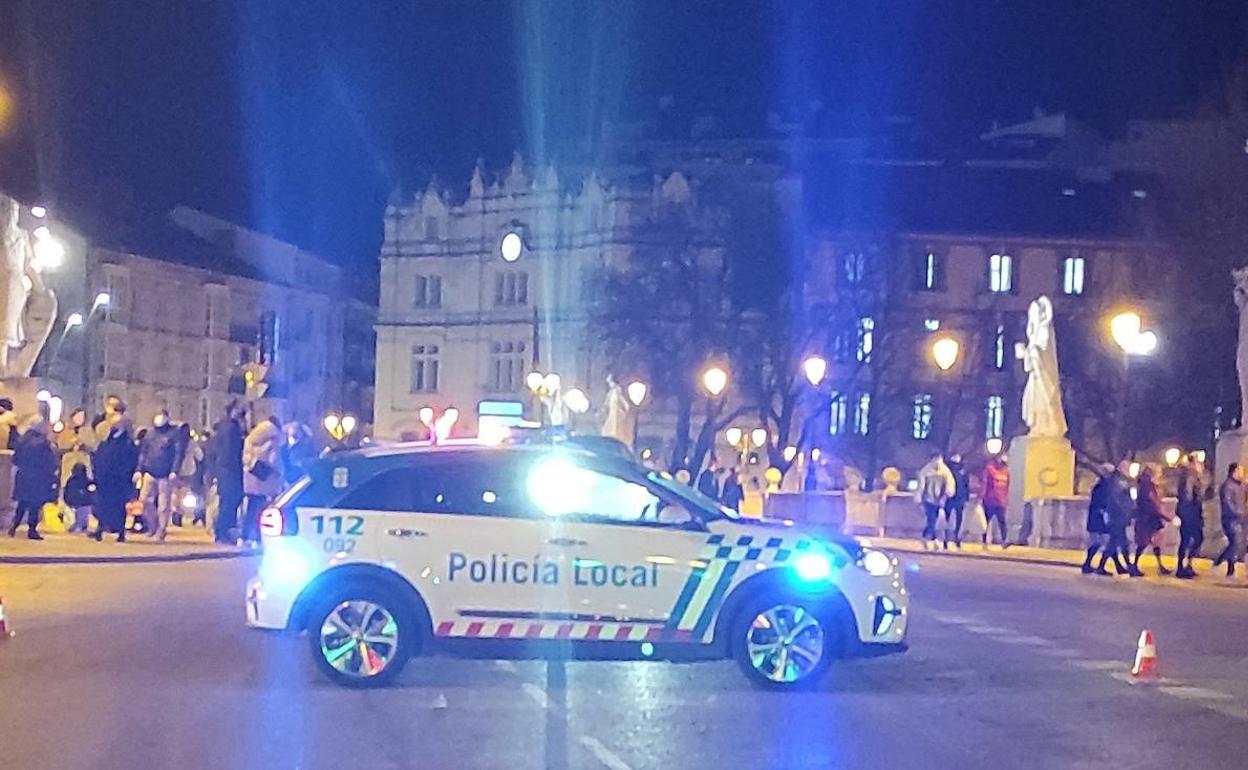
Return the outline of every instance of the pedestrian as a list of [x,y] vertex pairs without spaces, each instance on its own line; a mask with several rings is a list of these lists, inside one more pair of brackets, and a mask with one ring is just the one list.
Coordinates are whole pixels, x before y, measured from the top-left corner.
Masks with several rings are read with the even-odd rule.
[[318,455],[311,430],[306,424],[298,422],[292,422],[285,425],[285,442],[282,447],[282,459],[285,484],[290,485],[298,481],[306,474],[308,465]]
[[1244,483],[1245,471],[1238,463],[1230,463],[1226,478],[1219,487],[1218,493],[1220,505],[1222,529],[1229,543],[1212,564],[1216,567],[1223,563],[1227,564],[1226,573],[1229,578],[1234,576],[1237,562],[1241,559],[1242,529],[1246,503],[1246,492]]
[[958,453],[953,453],[947,464],[954,480],[954,490],[944,508],[945,520],[943,547],[948,551],[951,533],[956,549],[961,550],[961,532],[963,524],[964,512],[970,493],[969,475],[965,467],[962,456]]
[[283,439],[280,420],[274,415],[258,424],[245,438],[243,452],[245,511],[242,538],[246,544],[254,546],[260,542],[259,519],[263,508],[280,493],[284,485],[281,446]]
[[58,496],[58,457],[53,443],[48,434],[48,426],[41,420],[35,420],[18,438],[14,449],[13,462],[16,469],[13,497],[17,501],[16,516],[9,530],[9,536],[13,538],[24,517],[27,523],[27,537],[32,540],[43,540],[37,530],[44,505],[56,501]]
[[1210,496],[1202,465],[1190,452],[1180,468],[1176,491],[1176,513],[1180,521],[1180,538],[1177,555],[1178,563],[1176,573],[1177,577],[1187,579],[1197,577],[1193,566],[1193,558],[1199,551],[1203,543],[1203,502]]
[[717,463],[712,458],[712,462],[699,475],[697,483],[697,487],[698,491],[712,499],[718,500],[720,495],[719,486],[717,479],[719,471]]
[[68,531],[88,533],[89,525],[89,520],[93,512],[97,487],[89,475],[87,465],[82,462],[75,464],[64,484],[63,498],[66,506],[73,511],[73,522]]
[[1136,514],[1134,522],[1134,530],[1136,551],[1133,562],[1137,572],[1143,552],[1150,547],[1156,559],[1159,575],[1168,575],[1172,572],[1164,566],[1161,556],[1161,545],[1165,528],[1173,518],[1173,514],[1166,512],[1162,504],[1160,493],[1155,480],[1155,474],[1151,466],[1145,465],[1140,471],[1136,487]]
[[238,539],[238,511],[244,496],[243,448],[246,433],[244,427],[245,411],[243,406],[235,400],[226,406],[224,417],[213,427],[213,440],[209,450],[210,459],[208,466],[211,481],[215,484],[217,501],[217,513],[214,525],[214,539],[219,544],[234,544]]
[[955,491],[956,482],[949,468],[945,463],[941,454],[938,450],[932,454],[928,462],[918,471],[916,497],[922,508],[925,518],[925,525],[922,535],[924,549],[936,547],[936,535],[935,530],[938,518],[944,507]]
[[[1112,503],[1114,465],[1106,463],[1099,468],[1099,479],[1091,491],[1086,522],[1087,540],[1087,553],[1081,570],[1085,574],[1095,573],[1106,576],[1110,574],[1105,567],[1106,559],[1113,558],[1117,574],[1129,574],[1129,565],[1125,567],[1118,551],[1110,547],[1111,540],[1109,514]],[[1098,554],[1103,557],[1098,567],[1094,570],[1092,563]]]
[[724,506],[739,513],[744,497],[744,489],[741,483],[738,469],[734,466],[728,469],[721,487],[721,501]]
[[1004,456],[998,455],[990,459],[984,468],[980,478],[980,500],[985,519],[985,528],[982,537],[984,549],[988,548],[994,521],[997,525],[999,545],[1004,549],[1009,546],[1006,513],[1009,497],[1010,474]]
[[143,508],[143,517],[148,534],[158,540],[164,541],[173,516],[175,473],[180,464],[178,429],[171,425],[168,412],[162,409],[154,416],[153,423],[144,436],[139,446],[140,498]]
[[93,536],[98,542],[105,532],[116,533],[118,542],[125,542],[126,522],[126,504],[136,496],[134,480],[138,462],[138,451],[133,439],[132,424],[126,415],[124,402],[117,398],[115,406],[111,411],[106,404],[106,414],[96,427],[97,445],[92,457],[92,466],[97,487],[95,513],[98,524]]
[[1104,571],[1111,554],[1117,569],[1120,557],[1126,565],[1126,573],[1136,578],[1143,574],[1131,560],[1131,548],[1127,537],[1126,530],[1134,515],[1135,503],[1131,496],[1131,485],[1129,475],[1129,463],[1124,459],[1114,469],[1110,475],[1106,501],[1107,505],[1107,525],[1109,537],[1107,549],[1102,554],[1097,572]]

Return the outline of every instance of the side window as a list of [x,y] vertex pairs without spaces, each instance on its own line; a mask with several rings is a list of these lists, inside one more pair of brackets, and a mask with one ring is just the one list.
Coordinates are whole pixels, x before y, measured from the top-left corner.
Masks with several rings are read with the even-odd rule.
[[537,515],[525,492],[525,464],[518,458],[501,454],[487,458],[455,456],[429,466],[414,486],[414,510],[425,512],[523,518]]
[[411,510],[412,496],[410,492],[413,472],[408,469],[395,469],[380,473],[344,495],[333,507],[351,510],[369,510],[395,512]]
[[553,456],[542,459],[531,468],[527,476],[526,484],[529,497],[539,512],[552,517],[569,516],[591,521],[595,520],[624,523],[659,522],[661,500],[645,486],[631,481],[579,466],[568,459]]

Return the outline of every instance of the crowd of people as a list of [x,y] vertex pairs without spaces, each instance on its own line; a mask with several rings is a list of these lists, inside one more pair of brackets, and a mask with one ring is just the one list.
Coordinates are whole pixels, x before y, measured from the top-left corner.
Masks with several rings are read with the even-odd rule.
[[259,521],[262,510],[289,484],[303,475],[305,464],[318,455],[309,427],[298,423],[283,424],[274,416],[248,426],[246,406],[234,401],[210,431],[194,432],[189,424],[174,424],[162,409],[148,426],[136,427],[126,413],[126,404],[118,397],[107,398],[102,412],[89,421],[84,410],[75,411],[59,431],[37,416],[18,423],[11,400],[0,397],[0,445],[13,450],[13,496],[15,512],[7,533],[13,538],[24,523],[28,539],[43,540],[38,530],[46,505],[58,504],[70,531],[85,533],[99,542],[108,533],[125,543],[127,534],[144,533],[157,541],[166,539],[171,525],[199,524],[211,530],[216,543],[255,546],[259,541]]
[[[1102,465],[1098,470],[1099,477],[1090,494],[1086,522],[1087,540],[1083,574],[1111,575],[1107,567],[1111,561],[1117,574],[1142,577],[1141,560],[1150,553],[1160,574],[1189,579],[1195,577],[1194,560],[1204,542],[1204,502],[1217,498],[1222,530],[1228,543],[1214,561],[1214,567],[1225,565],[1227,577],[1234,576],[1238,564],[1244,560],[1244,531],[1248,508],[1248,485],[1245,470],[1236,463],[1229,464],[1225,476],[1215,488],[1208,478],[1200,459],[1190,454],[1180,460],[1174,485],[1175,501],[1173,508],[1165,506],[1158,472],[1151,466],[1142,464],[1134,475],[1131,462]],[[926,549],[939,549],[938,535],[943,528],[943,548],[961,548],[964,511],[973,492],[977,491],[983,512],[983,543],[986,549],[994,536],[1001,549],[1010,547],[1006,516],[1009,494],[1009,470],[1003,457],[992,457],[986,464],[975,483],[958,454],[952,454],[947,460],[937,452],[918,473],[916,496],[926,519],[921,538]],[[1169,569],[1162,559],[1168,527],[1178,529],[1177,569]]]

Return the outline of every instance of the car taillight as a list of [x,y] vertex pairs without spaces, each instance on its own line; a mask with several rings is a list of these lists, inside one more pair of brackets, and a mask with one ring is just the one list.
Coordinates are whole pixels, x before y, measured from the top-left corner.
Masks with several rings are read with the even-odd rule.
[[296,535],[299,528],[296,515],[286,513],[280,508],[273,505],[264,509],[260,515],[259,524],[261,535],[270,537]]

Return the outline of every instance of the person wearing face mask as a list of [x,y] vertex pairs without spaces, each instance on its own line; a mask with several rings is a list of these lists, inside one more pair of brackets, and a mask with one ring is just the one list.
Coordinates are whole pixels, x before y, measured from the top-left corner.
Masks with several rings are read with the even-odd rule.
[[155,416],[152,427],[145,434],[140,445],[138,471],[140,475],[140,497],[143,507],[143,516],[147,530],[155,539],[164,540],[173,515],[173,494],[175,473],[180,464],[180,446],[177,429],[170,424],[168,412],[161,410]]

